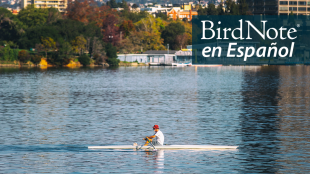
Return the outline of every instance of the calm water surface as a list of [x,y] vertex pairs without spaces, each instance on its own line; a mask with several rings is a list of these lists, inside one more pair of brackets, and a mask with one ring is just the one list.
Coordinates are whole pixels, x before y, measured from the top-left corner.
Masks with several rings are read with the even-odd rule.
[[[123,173],[310,173],[310,167],[310,80],[310,66],[275,66],[259,67],[224,66],[222,67],[189,67],[183,68],[161,67],[122,67],[115,69],[96,68],[66,69],[0,69],[0,173],[108,173],[112,172]],[[128,145],[134,142],[143,143],[142,138],[153,133],[152,128],[153,124],[159,124],[164,134],[166,144],[203,144],[240,146],[238,150],[217,151],[213,150],[198,151],[188,150],[169,150],[154,152],[127,150],[87,150],[88,145]]]

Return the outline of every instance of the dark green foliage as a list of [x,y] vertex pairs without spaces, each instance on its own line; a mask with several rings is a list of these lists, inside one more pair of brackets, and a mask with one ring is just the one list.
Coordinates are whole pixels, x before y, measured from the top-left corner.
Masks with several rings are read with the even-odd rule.
[[21,48],[25,49],[34,48],[36,44],[41,43],[41,37],[50,37],[55,41],[61,45],[64,42],[70,42],[76,38],[78,36],[83,35],[85,38],[90,37],[95,37],[102,38],[102,34],[101,33],[100,28],[92,24],[86,25],[85,24],[81,22],[68,19],[64,19],[66,20],[59,20],[53,24],[41,26],[30,28],[26,30],[26,34],[19,40],[20,49]]
[[19,61],[23,63],[25,63],[29,61],[30,59],[29,53],[25,50],[21,50],[23,51],[19,51],[18,56]]
[[67,65],[70,61],[70,59],[64,55],[61,55],[57,52],[54,52],[50,53],[47,59],[48,63],[52,65],[58,66]]
[[80,63],[84,66],[90,65],[90,63],[91,59],[85,54],[84,54],[80,56],[79,55],[78,59]]
[[166,14],[162,13],[157,13],[156,16],[157,17],[161,18],[163,20],[167,20],[168,18]]
[[109,43],[105,46],[106,54],[108,58],[106,61],[110,66],[118,66],[120,61],[121,60],[117,59],[117,52],[116,47],[115,47],[111,44]]
[[210,15],[218,15],[218,13],[217,9],[216,9],[214,4],[209,4],[207,10],[207,14]]
[[7,9],[0,7],[0,40],[11,41],[16,42],[24,31],[25,26],[18,20],[18,18],[9,11]]
[[132,7],[132,8],[136,9],[134,8],[138,8],[138,5],[137,4],[133,4]]
[[117,8],[118,6],[118,5],[115,0],[111,0],[107,2],[107,6],[110,6],[112,8]]
[[136,13],[124,10],[125,11],[121,11],[121,16],[126,19],[129,20],[130,20],[134,23],[135,23],[141,20],[142,19],[147,17],[149,13],[145,11],[142,11],[138,13]]
[[110,58],[117,58],[117,51],[116,47],[114,47],[111,43],[107,43],[109,44],[106,44],[105,48],[107,57]]
[[22,9],[19,13],[18,15],[18,19],[29,27],[32,27],[41,26],[45,24],[47,20],[48,14],[48,9],[42,8],[35,8],[34,5],[28,5],[27,7]]
[[18,60],[18,50],[14,49],[12,49],[8,46],[4,47],[0,47],[0,60],[3,61],[13,61]]
[[39,64],[41,60],[41,56],[39,55],[31,55],[31,62],[35,64],[35,65]]
[[118,66],[120,62],[120,60],[116,58],[109,58],[105,61],[111,66]]
[[170,44],[169,45],[171,49],[175,49],[177,48],[176,37],[179,35],[183,34],[185,31],[185,27],[181,24],[183,23],[178,22],[175,22],[171,23],[167,26],[166,27],[163,31],[161,35],[161,36],[164,40],[164,45]]

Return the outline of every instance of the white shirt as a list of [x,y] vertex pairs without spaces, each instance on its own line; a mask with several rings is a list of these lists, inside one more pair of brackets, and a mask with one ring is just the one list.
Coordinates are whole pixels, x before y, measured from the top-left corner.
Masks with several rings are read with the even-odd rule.
[[164,135],[163,134],[159,129],[158,132],[154,134],[156,137],[157,142],[161,144],[162,146],[164,143]]

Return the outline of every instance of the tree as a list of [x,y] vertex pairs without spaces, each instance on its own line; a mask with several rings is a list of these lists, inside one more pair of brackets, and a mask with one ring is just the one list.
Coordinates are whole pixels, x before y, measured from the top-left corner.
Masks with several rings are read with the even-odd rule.
[[74,52],[79,53],[80,56],[86,48],[86,43],[87,43],[86,39],[82,36],[77,36],[71,43],[72,47],[74,51]]
[[120,39],[119,27],[117,26],[118,20],[115,15],[111,14],[109,14],[103,21],[103,27],[102,25],[103,35],[103,40],[106,42],[112,43],[114,46],[118,44]]
[[207,8],[202,8],[200,5],[198,11],[197,9],[198,15],[207,15]]
[[36,65],[40,63],[41,61],[41,56],[39,55],[32,55],[31,58],[31,62],[35,64]]
[[25,63],[29,61],[30,60],[29,53],[25,50],[21,50],[20,52],[19,50],[18,57],[19,61],[23,63]]
[[68,56],[71,52],[73,50],[71,44],[69,42],[65,42],[61,44],[58,50],[61,55],[65,55]]
[[48,8],[48,13],[46,22],[47,24],[51,24],[55,22],[60,19],[62,19],[62,15],[61,14],[58,10],[59,9],[53,8]]
[[182,34],[177,36],[176,39],[177,48],[181,49],[186,47],[187,41],[188,40],[187,37],[188,37],[186,33],[184,33]]
[[112,8],[117,8],[118,6],[115,0],[111,0],[107,2],[107,6],[110,6]]
[[44,38],[45,37],[41,37],[41,41],[43,46],[44,52],[45,50],[46,57],[47,59],[47,52],[52,49],[53,50],[57,49],[56,48],[56,43],[52,38],[48,37]]
[[220,15],[224,15],[224,13],[225,13],[223,9],[224,7],[223,8],[223,3],[221,2],[217,7],[216,9],[219,16]]
[[130,33],[130,32],[135,30],[135,26],[133,24],[131,20],[124,20],[121,25],[120,28],[121,32],[122,30],[124,34],[124,37],[127,37]]
[[78,59],[80,63],[84,66],[90,65],[90,63],[91,59],[85,54],[84,54],[80,56],[79,55]]
[[29,27],[41,26],[45,24],[47,20],[48,14],[48,9],[42,8],[35,8],[34,5],[28,5],[27,7],[22,9],[19,13],[18,15],[18,19]]
[[246,15],[248,10],[248,5],[246,1],[247,0],[238,0],[239,10],[239,14],[242,15]]
[[112,44],[108,43],[109,44],[106,44],[105,48],[106,54],[108,58],[117,58],[117,51],[116,46],[115,48]]
[[161,20],[167,20],[168,18],[168,16],[166,14],[162,13],[158,13],[157,12],[156,17],[163,19]]
[[116,47],[115,47],[110,43],[108,43],[105,48],[107,57],[109,58],[106,60],[109,65],[112,66],[118,66],[118,65],[120,61],[121,60],[117,59],[117,52]]
[[180,45],[176,42],[176,38],[178,35],[182,35],[185,31],[185,27],[181,24],[183,23],[177,22],[172,22],[174,23],[170,23],[161,34],[162,38],[164,38],[164,43],[165,45],[168,44],[171,46],[171,49],[175,49],[179,47],[177,46]]
[[18,19],[18,18],[9,11],[8,10],[1,7],[0,8],[0,40],[10,41],[17,42],[17,41],[24,32],[24,28],[26,28]]
[[133,4],[132,7],[133,8],[135,9],[139,7],[138,6],[137,4]]
[[207,13],[209,15],[218,15],[218,13],[217,9],[216,9],[214,4],[208,4]]
[[148,15],[147,18],[142,19],[138,22],[136,24],[135,23],[137,32],[133,32],[130,37],[132,40],[133,44],[143,48],[143,50],[162,50],[166,48],[162,45],[164,41],[165,40],[161,38],[161,35],[160,31],[162,27],[163,25],[164,27],[163,21],[159,18],[155,18],[151,15]]

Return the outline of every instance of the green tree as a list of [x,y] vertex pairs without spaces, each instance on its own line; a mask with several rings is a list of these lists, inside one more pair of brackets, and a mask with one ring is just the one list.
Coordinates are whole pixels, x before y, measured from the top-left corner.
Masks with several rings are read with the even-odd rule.
[[0,8],[0,40],[7,41],[7,42],[11,41],[13,42],[17,42],[20,37],[24,32],[24,30],[25,26],[18,20],[18,18],[9,11],[8,10],[1,7]]
[[86,43],[87,43],[86,39],[82,36],[77,36],[71,43],[72,47],[74,51],[74,52],[79,53],[80,56],[86,48]]
[[198,11],[197,9],[198,15],[207,15],[207,8],[202,8],[200,5]]
[[182,24],[181,22],[173,22],[169,24],[162,33],[161,35],[164,40],[164,45],[169,44],[171,49],[175,49],[178,48],[178,44],[179,45],[176,40],[176,37],[179,35],[183,35],[184,31],[185,33],[185,28]]
[[46,23],[49,24],[55,23],[57,21],[63,18],[62,17],[62,16],[58,9],[54,8],[48,8]]
[[107,57],[109,58],[106,60],[109,65],[112,66],[118,66],[120,61],[119,60],[118,58],[117,60],[117,52],[116,47],[114,47],[111,43],[107,43],[109,44],[106,44],[105,48]]
[[19,20],[25,24],[29,27],[41,26],[45,24],[47,20],[48,14],[48,9],[42,8],[35,8],[34,5],[28,5],[27,7],[22,9],[19,13],[18,16]]
[[39,55],[32,55],[31,58],[31,62],[36,65],[40,63],[41,61],[41,56]]
[[85,54],[84,54],[80,56],[79,55],[78,59],[80,63],[84,66],[90,65],[90,63],[91,59]]
[[65,42],[61,44],[58,50],[61,55],[68,55],[66,56],[70,55],[71,51],[72,53],[72,47],[70,43],[69,42]]
[[114,47],[111,43],[107,43],[105,47],[106,55],[108,58],[117,58],[117,51],[116,47]]
[[112,8],[117,8],[118,6],[115,0],[111,0],[107,2],[107,5],[111,7]]
[[53,50],[53,52],[56,48],[56,43],[52,38],[48,37],[45,38],[41,37],[41,41],[44,48],[43,48],[45,52],[47,58],[47,53],[49,50]]
[[166,14],[162,13],[157,13],[156,16],[157,18],[161,18],[163,20],[167,20],[168,18],[168,16]]
[[218,10],[216,9],[214,4],[208,4],[207,13],[209,15],[218,15]]
[[224,15],[224,13],[225,13],[223,9],[224,7],[223,8],[223,3],[221,2],[217,7],[216,9],[219,16],[220,15]]

